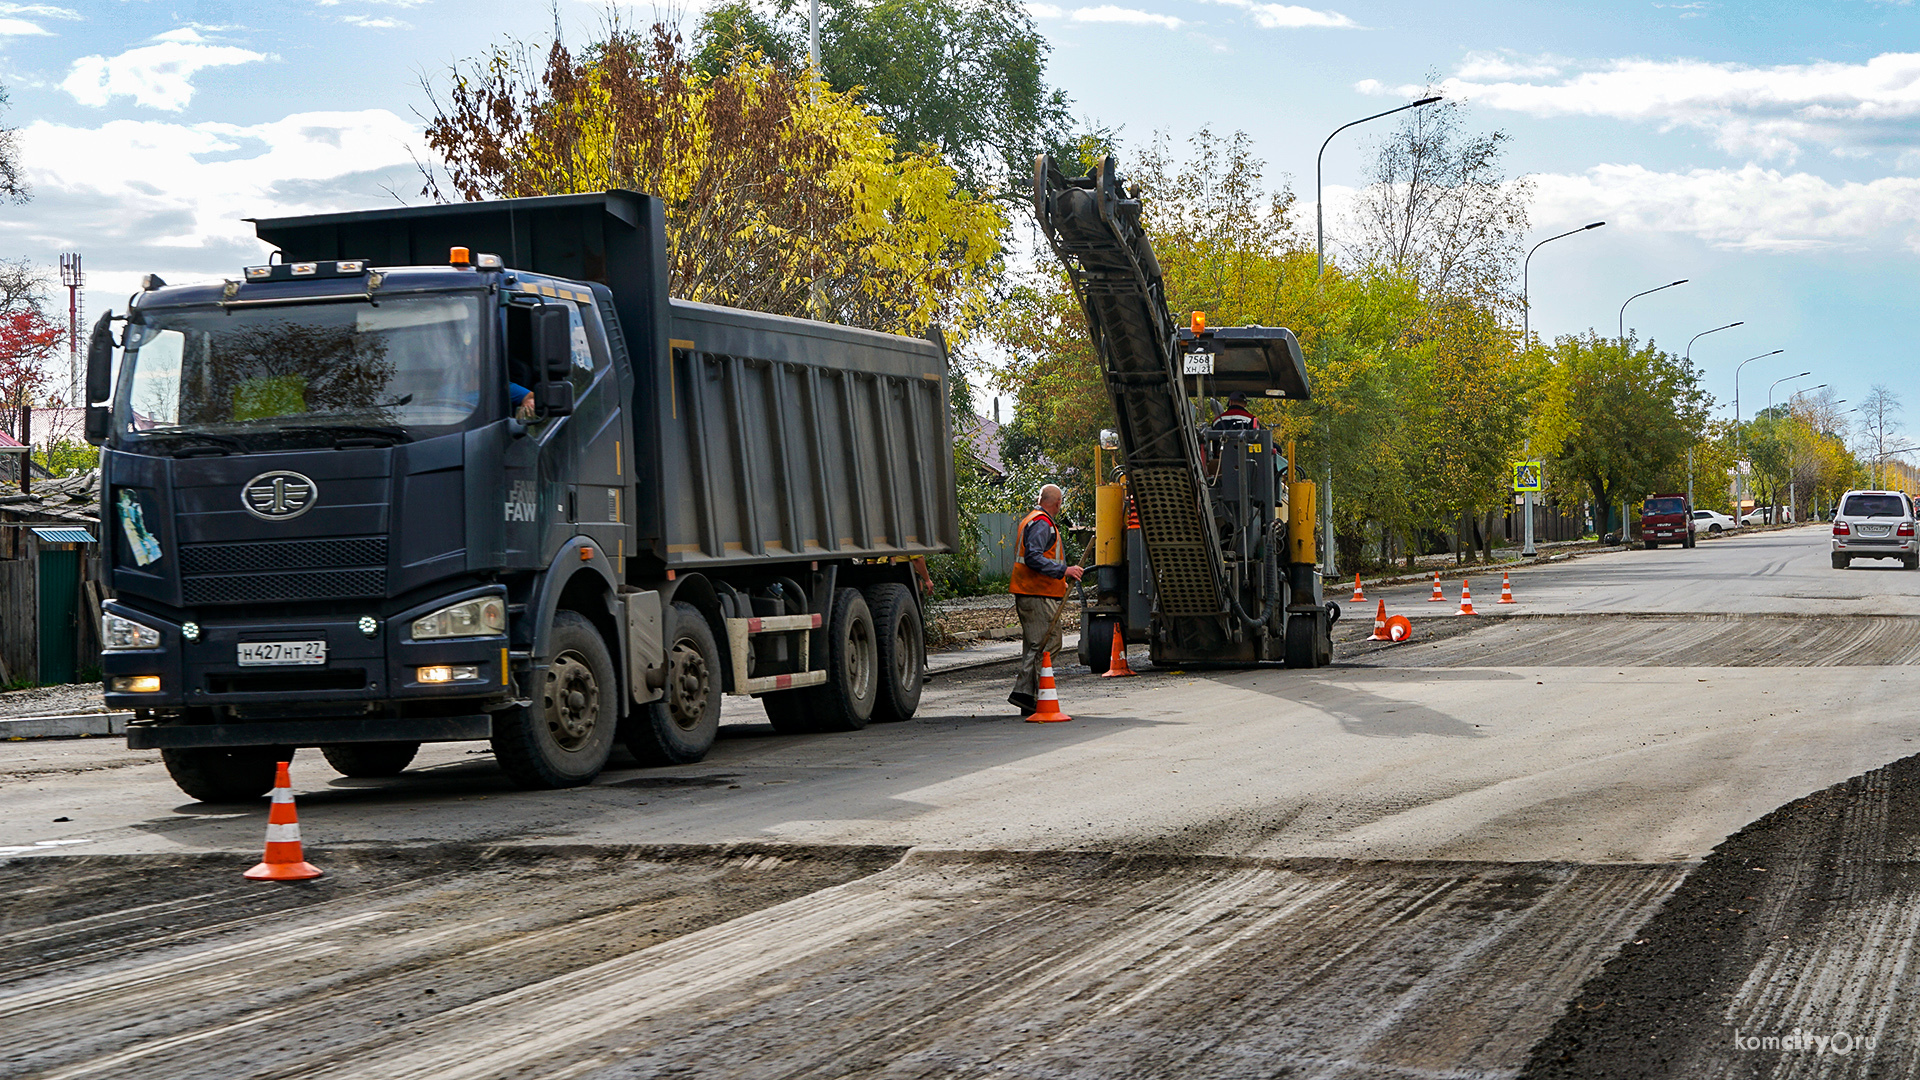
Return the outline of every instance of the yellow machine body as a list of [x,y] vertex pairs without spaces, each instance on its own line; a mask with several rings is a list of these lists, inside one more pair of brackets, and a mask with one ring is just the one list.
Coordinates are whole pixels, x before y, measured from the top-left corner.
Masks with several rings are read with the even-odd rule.
[[1125,562],[1125,521],[1124,508],[1125,486],[1120,483],[1098,485],[1095,490],[1095,565],[1114,566]]
[[1296,481],[1288,485],[1288,501],[1289,507],[1287,563],[1308,564],[1317,562],[1315,543],[1316,519],[1316,484],[1311,481]]

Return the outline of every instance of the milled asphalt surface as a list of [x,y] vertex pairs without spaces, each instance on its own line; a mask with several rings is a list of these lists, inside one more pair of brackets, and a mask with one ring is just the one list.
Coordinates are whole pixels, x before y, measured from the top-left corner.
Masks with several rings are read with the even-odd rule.
[[[590,789],[513,792],[481,746],[435,746],[396,781],[347,781],[304,751],[293,769],[308,852],[331,876],[265,911],[236,877],[258,850],[265,808],[210,808],[184,800],[149,755],[101,739],[0,744],[0,943],[68,942],[70,960],[0,976],[0,1014],[30,1033],[0,1048],[0,1075],[204,1075],[212,1062],[234,1076],[944,1076],[975,1071],[1040,1076],[1514,1076],[1551,1038],[1606,1042],[1646,1016],[1602,1036],[1571,1027],[1562,1006],[1659,917],[1663,902],[1726,906],[1720,880],[1689,876],[1728,837],[1779,808],[1917,753],[1909,622],[1849,616],[1920,613],[1920,572],[1830,569],[1820,526],[1725,538],[1695,548],[1597,554],[1512,573],[1519,604],[1499,609],[1499,578],[1474,583],[1480,619],[1428,614],[1427,585],[1382,589],[1390,611],[1414,618],[1416,639],[1402,646],[1346,645],[1329,670],[1145,671],[1128,681],[1062,670],[1069,725],[1024,725],[1008,715],[1006,666],[942,675],[915,720],[839,736],[777,737],[751,702],[728,702],[723,739],[705,764],[661,771],[615,766]],[[1920,964],[1848,977],[1820,967],[1831,951],[1800,955],[1795,1017],[1810,1021],[1875,977],[1887,1002],[1912,998]],[[784,870],[789,858],[806,863],[797,894],[736,883],[744,902],[691,912],[674,883]],[[1732,1056],[1710,1023],[1689,1028],[1693,1057],[1735,1075],[1786,1075],[1803,1066],[1777,1050]],[[1682,985],[1705,964],[1756,972],[1767,951],[1693,949],[1623,985]],[[1913,939],[1900,888],[1845,893],[1882,944]],[[297,1024],[299,1041],[235,1059],[241,1032]],[[319,969],[255,954],[280,942]],[[100,909],[118,871],[133,895]],[[1692,1075],[1576,1068],[1560,1075]],[[440,1001],[429,975],[467,989]]]

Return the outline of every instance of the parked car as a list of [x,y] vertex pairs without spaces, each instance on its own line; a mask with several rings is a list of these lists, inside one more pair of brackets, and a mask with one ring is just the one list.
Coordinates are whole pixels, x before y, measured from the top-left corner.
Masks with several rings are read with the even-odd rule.
[[[1749,526],[1768,525],[1774,523],[1774,508],[1769,506],[1760,506],[1741,517],[1740,522],[1741,526]],[[1781,523],[1791,521],[1790,515],[1785,512],[1785,508],[1781,508]]]
[[1684,494],[1651,495],[1644,501],[1641,512],[1641,534],[1645,549],[1654,550],[1663,542],[1677,542],[1687,549],[1695,546],[1695,529],[1690,506]]
[[1906,569],[1920,569],[1920,543],[1916,539],[1916,523],[1913,504],[1905,493],[1886,491],[1849,491],[1841,498],[1839,511],[1832,524],[1831,555],[1833,568],[1844,569],[1856,558],[1899,559]]
[[1715,511],[1696,509],[1692,514],[1696,536],[1716,537],[1738,528],[1737,524],[1732,517]]

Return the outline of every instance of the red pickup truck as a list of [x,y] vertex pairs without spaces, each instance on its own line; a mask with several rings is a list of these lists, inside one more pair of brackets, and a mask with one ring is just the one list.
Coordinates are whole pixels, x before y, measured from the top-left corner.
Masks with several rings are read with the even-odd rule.
[[1644,501],[1641,514],[1641,533],[1646,550],[1654,550],[1662,543],[1679,542],[1683,547],[1693,548],[1696,541],[1690,503],[1684,494],[1651,495]]

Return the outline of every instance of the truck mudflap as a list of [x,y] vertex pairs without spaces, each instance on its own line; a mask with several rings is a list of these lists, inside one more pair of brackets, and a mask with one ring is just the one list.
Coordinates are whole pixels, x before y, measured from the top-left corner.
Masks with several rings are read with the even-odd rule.
[[399,719],[367,717],[202,724],[164,724],[150,720],[129,721],[126,732],[128,749],[164,749],[263,746],[309,747],[351,743],[468,741],[489,739],[492,734],[492,716],[485,714],[461,716],[406,718]]

